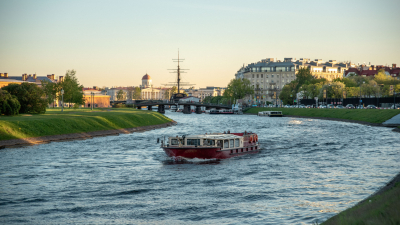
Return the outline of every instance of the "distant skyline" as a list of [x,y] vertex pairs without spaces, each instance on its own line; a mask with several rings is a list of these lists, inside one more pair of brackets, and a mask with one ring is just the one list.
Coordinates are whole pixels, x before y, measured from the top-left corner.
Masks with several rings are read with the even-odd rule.
[[195,87],[216,86],[226,86],[240,67],[265,58],[276,58],[282,60],[286,57],[359,62],[376,65],[390,65],[395,62],[400,67],[400,13],[400,1],[378,1],[366,0],[344,1],[222,1],[88,1],[15,0],[11,1],[0,0],[0,73],[6,72],[11,76],[20,76],[25,73],[43,76],[48,74],[65,75],[66,70],[75,69],[80,83],[86,87],[97,86],[137,86],[141,84],[141,79],[146,73],[150,75],[155,86],[161,86],[173,81],[177,77],[167,69],[175,69],[177,64],[173,62],[179,49],[181,58],[185,59],[180,68],[189,69],[183,76],[182,81],[196,84]]

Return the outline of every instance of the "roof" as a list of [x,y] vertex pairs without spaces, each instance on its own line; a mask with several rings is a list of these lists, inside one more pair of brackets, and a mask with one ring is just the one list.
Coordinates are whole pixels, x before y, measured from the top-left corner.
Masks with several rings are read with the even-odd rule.
[[142,78],[142,80],[149,80],[152,78],[146,73]]
[[360,73],[360,75],[371,76],[373,76],[377,74],[378,73],[377,70],[362,70]]
[[[42,81],[42,80],[50,82],[54,82],[54,80],[52,80],[45,76],[40,76],[42,77],[37,76],[36,80],[35,78],[34,80],[32,76],[29,77],[29,75],[26,80],[26,81],[31,82]],[[0,79],[8,80],[12,79],[13,80],[17,80],[22,81],[22,76],[8,76],[7,78],[3,77],[0,77]]]
[[194,135],[190,135],[186,136],[187,139],[192,138],[212,139],[233,139],[242,138],[244,137],[240,136],[232,134],[231,134],[213,133],[211,134]]

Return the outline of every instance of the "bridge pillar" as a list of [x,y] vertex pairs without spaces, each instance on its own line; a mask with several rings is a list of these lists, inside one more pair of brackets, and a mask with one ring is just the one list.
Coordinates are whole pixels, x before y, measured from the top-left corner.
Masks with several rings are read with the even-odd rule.
[[202,113],[201,108],[201,106],[196,106],[196,114],[201,114]]
[[190,107],[191,109],[190,105],[184,105],[183,113],[186,114],[190,114],[191,112],[191,110]]
[[136,108],[140,110],[142,107],[140,106],[136,106],[138,107]]
[[148,110],[152,110],[152,106],[150,104],[148,107]]
[[158,112],[162,114],[165,114],[165,105],[158,105]]

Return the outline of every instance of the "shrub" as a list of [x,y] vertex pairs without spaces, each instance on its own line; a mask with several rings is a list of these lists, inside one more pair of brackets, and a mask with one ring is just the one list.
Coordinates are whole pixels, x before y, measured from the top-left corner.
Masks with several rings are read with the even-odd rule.
[[13,96],[5,90],[1,90],[0,88],[0,115],[4,114],[5,115],[10,116],[14,115],[18,115],[21,106],[18,100],[15,96]]
[[12,95],[16,96],[20,104],[20,108],[19,113],[45,113],[46,109],[47,103],[46,99],[42,98],[44,97],[44,93],[42,89],[35,84],[31,83],[23,83],[21,84],[9,84],[9,85],[2,88],[2,89],[7,91]]

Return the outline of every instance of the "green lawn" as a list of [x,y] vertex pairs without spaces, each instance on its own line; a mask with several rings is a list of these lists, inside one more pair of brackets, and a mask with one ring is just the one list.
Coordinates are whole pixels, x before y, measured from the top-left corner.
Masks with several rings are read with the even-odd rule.
[[154,125],[170,122],[172,120],[157,112],[133,109],[129,108],[121,108],[117,109],[113,108],[111,109],[96,109],[92,111],[89,109],[64,109],[64,113],[59,109],[47,109],[46,114],[23,114],[16,116],[0,116],[0,140],[5,140],[54,135],[87,132],[137,127],[141,126]]
[[382,123],[396,115],[400,114],[400,110],[394,109],[378,110],[380,109],[326,109],[310,108],[312,109],[304,108],[269,108],[257,107],[255,108],[251,108],[244,113],[258,114],[259,111],[281,111],[285,115],[301,116],[314,117],[322,117],[329,118],[344,119],[361,121],[373,123]]
[[374,196],[369,198],[365,201],[351,208],[346,210],[331,218],[322,224],[325,225],[342,225],[363,224],[367,225],[384,224],[400,224],[400,183],[396,183],[395,187],[379,195]]

